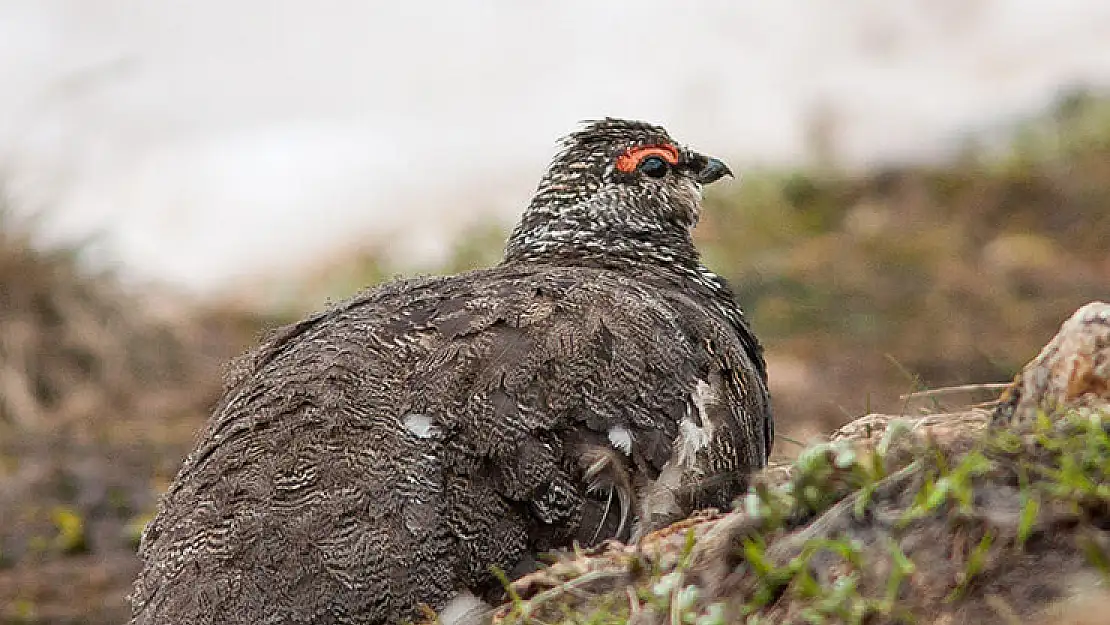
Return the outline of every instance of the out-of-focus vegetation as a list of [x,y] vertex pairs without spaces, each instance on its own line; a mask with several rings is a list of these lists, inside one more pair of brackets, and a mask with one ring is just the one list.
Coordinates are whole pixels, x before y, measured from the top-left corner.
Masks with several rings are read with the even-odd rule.
[[111,274],[91,274],[79,268],[80,249],[46,249],[33,245],[33,227],[14,222],[0,188],[0,622],[55,623],[120,623],[126,620],[125,598],[138,568],[134,552],[142,526],[153,511],[158,493],[168,485],[221,389],[221,362],[240,352],[259,330],[264,320],[254,314],[186,305],[169,294],[137,294],[126,291]]
[[[1078,305],[1110,295],[1110,99],[1076,93],[1043,117],[1021,125],[1007,146],[971,148],[949,163],[853,174],[832,170],[744,172],[742,184],[711,189],[698,237],[708,264],[730,279],[767,349],[781,432],[812,433],[873,409],[896,413],[905,408],[898,395],[918,387],[1008,380]],[[220,392],[220,364],[252,342],[261,328],[396,274],[371,249],[324,264],[290,292],[288,309],[274,312],[201,308],[166,295],[134,294],[110,277],[80,271],[75,250],[41,250],[32,244],[33,235],[0,213],[0,622],[122,623],[126,618],[125,598],[138,565],[133,553],[137,535]],[[443,272],[496,263],[506,234],[504,228],[485,224],[462,236]]]

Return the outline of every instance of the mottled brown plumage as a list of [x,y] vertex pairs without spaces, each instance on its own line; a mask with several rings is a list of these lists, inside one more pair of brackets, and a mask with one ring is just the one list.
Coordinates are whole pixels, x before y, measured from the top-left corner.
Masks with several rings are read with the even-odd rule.
[[701,265],[689,234],[698,217],[701,187],[728,172],[721,163],[675,145],[660,127],[609,118],[589,125],[566,139],[508,245],[502,264],[456,276],[392,281],[274,334],[245,360],[143,536],[141,551],[145,564],[132,598],[135,623],[390,623],[417,617],[419,604],[455,612],[469,593],[493,601],[502,593],[490,567],[522,571],[537,551],[611,538],[632,539],[703,506],[726,506],[745,486],[747,473],[764,465],[771,446],[772,424],[762,353],[724,281]]

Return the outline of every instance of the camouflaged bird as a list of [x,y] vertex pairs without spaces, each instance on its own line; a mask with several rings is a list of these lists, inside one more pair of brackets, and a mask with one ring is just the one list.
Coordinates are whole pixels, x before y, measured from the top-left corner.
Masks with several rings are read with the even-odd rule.
[[274,334],[246,358],[143,535],[140,551],[145,563],[131,598],[134,624],[313,623],[390,623],[421,618],[421,605],[437,610],[445,623],[479,623],[485,603],[502,597],[492,566],[515,574],[530,569],[536,552],[612,538],[631,540],[706,506],[724,507],[745,488],[748,473],[765,465],[772,444],[773,428],[762,351],[725,281],[702,265],[690,234],[700,215],[701,187],[731,173],[723,163],[676,144],[660,126],[606,118],[567,136],[508,243],[500,265],[453,276],[402,280],[379,286]]

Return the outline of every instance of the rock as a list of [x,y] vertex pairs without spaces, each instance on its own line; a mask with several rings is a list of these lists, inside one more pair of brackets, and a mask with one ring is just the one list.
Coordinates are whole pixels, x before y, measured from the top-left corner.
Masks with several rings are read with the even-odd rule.
[[992,418],[992,424],[1021,427],[1034,420],[1041,410],[1052,415],[1068,407],[1092,406],[1110,402],[1110,303],[1092,302],[1077,310],[1062,326],[1060,330],[1033,361],[1027,364],[1004,394]]

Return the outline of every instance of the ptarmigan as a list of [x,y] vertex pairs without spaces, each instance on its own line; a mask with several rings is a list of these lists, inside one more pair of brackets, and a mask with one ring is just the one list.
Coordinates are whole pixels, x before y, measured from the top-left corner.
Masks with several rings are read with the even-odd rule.
[[647,123],[609,118],[588,124],[565,139],[495,267],[452,276],[391,281],[277,332],[246,358],[143,535],[140,553],[145,562],[131,598],[134,624],[391,623],[420,618],[422,605],[441,611],[444,622],[478,622],[483,601],[496,601],[503,590],[490,567],[514,574],[534,565],[535,552],[611,538],[631,540],[703,507],[725,507],[746,486],[748,473],[765,465],[772,444],[773,426],[762,351],[725,281],[702,265],[690,235],[700,211],[701,187],[731,173],[723,163],[675,143],[664,129]]

